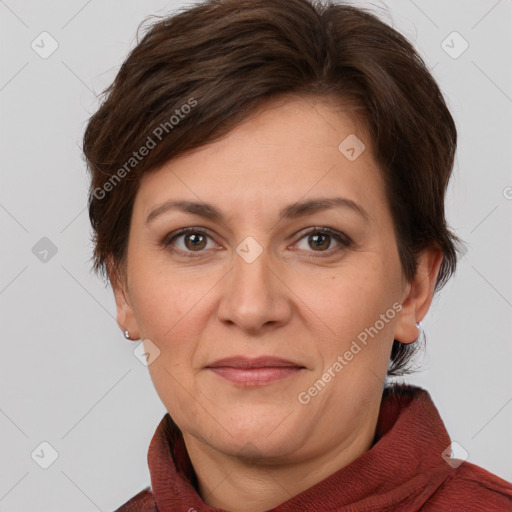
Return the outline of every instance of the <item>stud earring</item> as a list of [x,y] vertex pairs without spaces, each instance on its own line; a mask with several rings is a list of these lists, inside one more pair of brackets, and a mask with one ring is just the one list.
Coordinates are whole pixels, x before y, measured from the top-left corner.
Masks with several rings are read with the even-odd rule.
[[421,329],[421,322],[418,322],[417,320],[416,324],[415,324],[418,329]]
[[124,336],[126,339],[130,339],[129,331],[127,330],[124,331]]

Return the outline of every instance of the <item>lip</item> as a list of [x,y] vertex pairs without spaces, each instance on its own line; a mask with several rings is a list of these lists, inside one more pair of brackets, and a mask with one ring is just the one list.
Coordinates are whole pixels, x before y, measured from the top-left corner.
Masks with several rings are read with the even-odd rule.
[[248,358],[241,356],[226,358],[210,363],[206,368],[219,376],[232,382],[244,386],[260,386],[295,375],[305,368],[305,367],[296,362],[274,357],[268,357]]
[[290,367],[305,368],[300,364],[293,361],[271,356],[262,356],[255,358],[250,358],[242,356],[234,356],[232,357],[224,358],[207,365],[207,368],[227,367],[244,369],[251,368],[282,367]]

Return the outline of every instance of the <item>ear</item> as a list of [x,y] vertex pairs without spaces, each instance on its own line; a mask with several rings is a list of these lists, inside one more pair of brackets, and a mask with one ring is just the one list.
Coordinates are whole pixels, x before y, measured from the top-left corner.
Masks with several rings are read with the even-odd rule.
[[139,329],[131,303],[126,279],[124,276],[120,276],[116,270],[111,259],[109,259],[107,263],[107,270],[109,278],[114,294],[116,305],[116,310],[117,322],[123,333],[127,330],[129,331],[130,339],[135,340],[140,339],[140,334]]
[[402,343],[411,343],[417,340],[418,336],[418,329],[415,322],[419,322],[424,318],[428,311],[432,301],[436,280],[439,273],[443,258],[442,249],[436,244],[425,249],[419,257],[417,271],[412,281],[407,284],[402,297],[402,309],[399,314],[396,324],[394,338]]

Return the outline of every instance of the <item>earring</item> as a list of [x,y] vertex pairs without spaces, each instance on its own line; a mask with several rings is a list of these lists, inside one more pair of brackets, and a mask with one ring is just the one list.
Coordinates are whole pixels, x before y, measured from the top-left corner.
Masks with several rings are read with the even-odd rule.
[[418,329],[421,329],[421,322],[418,322],[417,320],[416,324],[415,324]]
[[130,338],[129,332],[130,331],[126,330],[124,332],[124,337],[129,340]]

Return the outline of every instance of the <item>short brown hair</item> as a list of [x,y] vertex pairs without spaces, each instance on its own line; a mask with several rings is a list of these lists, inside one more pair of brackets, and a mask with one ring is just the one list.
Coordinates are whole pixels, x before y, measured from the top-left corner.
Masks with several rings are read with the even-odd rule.
[[[113,262],[116,276],[123,273],[133,203],[141,176],[179,155],[220,138],[242,122],[250,114],[270,100],[285,94],[296,94],[334,97],[354,104],[370,136],[374,155],[382,170],[404,276],[409,280],[416,274],[418,254],[429,245],[436,244],[442,249],[443,259],[435,290],[440,289],[455,271],[457,261],[456,236],[450,232],[445,219],[444,199],[453,164],[457,137],[456,127],[437,84],[413,46],[400,34],[368,11],[348,5],[301,0],[207,0],[153,23],[126,59],[112,84],[104,91],[101,106],[90,119],[84,134],[83,150],[92,178],[89,196],[89,214],[94,233],[94,270],[112,279],[107,270],[107,261]],[[388,375],[407,374],[416,344],[403,344],[394,340]]]

